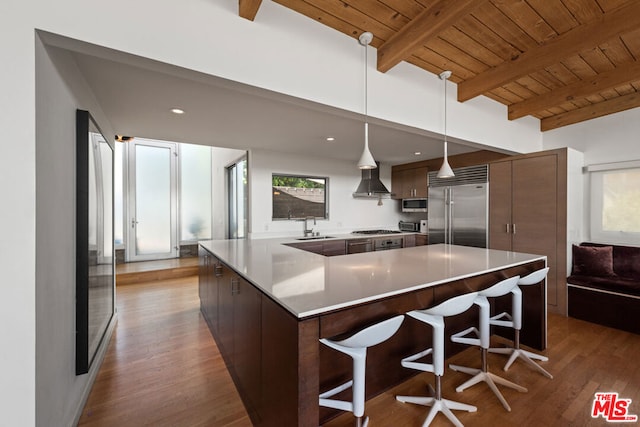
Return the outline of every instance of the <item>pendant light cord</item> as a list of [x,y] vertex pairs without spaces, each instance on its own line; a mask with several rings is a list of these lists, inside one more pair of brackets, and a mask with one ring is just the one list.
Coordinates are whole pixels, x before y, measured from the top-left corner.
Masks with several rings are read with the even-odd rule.
[[437,175],[440,178],[447,178],[455,176],[455,174],[451,168],[448,162],[448,152],[447,129],[447,80],[451,75],[451,71],[446,70],[439,75],[440,79],[444,81],[444,148],[444,152],[443,163]]
[[365,134],[364,143],[364,149],[361,157],[358,163],[358,167],[361,169],[372,169],[378,167],[369,149],[368,138],[368,46],[374,36],[369,32],[365,32],[360,35],[359,40],[360,44],[363,45],[365,50],[364,55],[364,78],[365,82],[364,87],[364,130]]
[[364,66],[364,78],[365,84],[364,99],[364,103],[365,123],[369,122],[368,121],[368,45],[364,43],[364,51],[365,55]]
[[[444,82],[444,139],[445,145],[447,142],[447,82],[448,78],[445,77],[443,80]],[[446,145],[445,148],[446,150]]]

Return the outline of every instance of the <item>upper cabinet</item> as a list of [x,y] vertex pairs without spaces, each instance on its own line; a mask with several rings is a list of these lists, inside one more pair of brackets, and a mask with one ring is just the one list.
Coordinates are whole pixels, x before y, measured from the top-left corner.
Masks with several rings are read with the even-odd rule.
[[[428,181],[427,174],[429,170],[439,170],[442,164],[443,158],[435,158],[416,162],[392,166],[392,191],[394,199],[419,198],[424,198],[428,197]],[[448,159],[452,168],[480,165],[484,164],[507,157],[506,154],[498,153],[485,150],[479,150],[477,151],[449,156]]]
[[393,198],[397,199],[416,198],[427,197],[428,193],[427,189],[428,185],[427,179],[428,169],[427,167],[417,167],[419,168],[405,169],[392,168],[392,188]]

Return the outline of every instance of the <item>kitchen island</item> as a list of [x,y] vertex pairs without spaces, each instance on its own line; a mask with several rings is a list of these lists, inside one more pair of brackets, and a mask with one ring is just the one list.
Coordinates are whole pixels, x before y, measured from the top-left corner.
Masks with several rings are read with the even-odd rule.
[[[326,257],[287,246],[293,239],[257,239],[201,242],[200,293],[201,309],[254,424],[269,426],[283,425],[314,426],[333,415],[333,411],[318,407],[318,393],[342,382],[350,376],[350,359],[320,345],[318,339],[349,333],[380,320],[415,309],[430,307],[456,295],[487,288],[501,279],[519,274],[523,275],[545,266],[545,256],[448,245],[434,245],[330,257]],[[370,397],[406,380],[416,372],[400,367],[400,358],[430,346],[430,330],[412,319],[406,319],[398,333],[388,341],[369,350],[367,364],[367,396]],[[544,283],[524,289],[524,325],[521,342],[539,349],[546,347],[546,307]],[[447,321],[447,333],[456,332],[475,322],[478,313],[473,309]],[[448,342],[447,356],[464,349]],[[494,303],[499,306],[509,303],[509,298]]]

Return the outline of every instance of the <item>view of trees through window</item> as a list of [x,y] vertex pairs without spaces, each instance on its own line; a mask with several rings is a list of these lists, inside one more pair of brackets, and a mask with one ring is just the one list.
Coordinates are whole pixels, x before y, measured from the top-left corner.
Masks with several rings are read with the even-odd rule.
[[273,208],[272,219],[296,219],[309,217],[320,218],[327,218],[328,214],[327,209],[327,194],[326,189],[328,178],[316,177],[282,175],[272,174],[272,204]]
[[603,177],[603,198],[602,227],[603,231],[640,232],[640,170],[623,170],[621,171],[614,171],[605,173]]

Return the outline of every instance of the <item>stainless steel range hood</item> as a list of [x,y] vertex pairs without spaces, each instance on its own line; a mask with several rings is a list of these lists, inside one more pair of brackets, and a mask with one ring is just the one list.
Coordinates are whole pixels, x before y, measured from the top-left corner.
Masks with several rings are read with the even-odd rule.
[[379,162],[376,162],[377,168],[373,169],[362,169],[362,178],[360,183],[353,195],[354,198],[390,198],[391,194],[379,178],[379,170],[380,166]]

